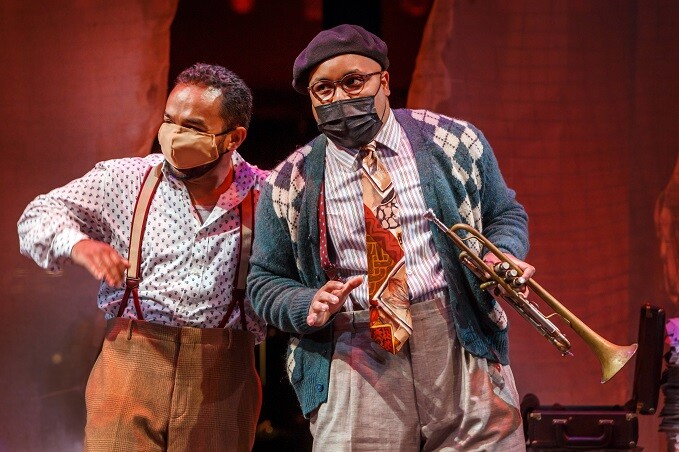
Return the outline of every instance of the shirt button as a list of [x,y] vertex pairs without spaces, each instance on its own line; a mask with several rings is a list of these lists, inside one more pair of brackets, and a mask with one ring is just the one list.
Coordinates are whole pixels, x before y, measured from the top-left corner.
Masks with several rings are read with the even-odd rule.
[[324,385],[321,384],[317,384],[316,386],[316,390],[319,392],[323,392],[324,388]]
[[413,271],[411,270],[406,270],[406,274],[408,275],[412,275],[413,273]]

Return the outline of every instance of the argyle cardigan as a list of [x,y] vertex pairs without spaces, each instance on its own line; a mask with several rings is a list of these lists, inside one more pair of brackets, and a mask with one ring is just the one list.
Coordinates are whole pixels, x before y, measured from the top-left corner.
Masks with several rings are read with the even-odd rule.
[[[287,371],[305,416],[327,400],[330,364],[332,355],[332,321],[321,327],[310,327],[306,322],[311,301],[318,289],[328,280],[321,266],[318,219],[319,190],[324,176],[326,137],[321,135],[306,145],[298,149],[273,170],[261,192],[256,214],[257,218],[251,267],[247,287],[248,295],[257,314],[274,327],[292,334],[287,353]],[[492,149],[480,131],[469,123],[427,111],[402,109],[393,111],[412,147],[426,205],[448,226],[463,222],[475,227],[502,250],[523,260],[528,250],[527,214],[503,179]],[[506,317],[497,302],[479,287],[479,281],[457,258],[459,251],[449,237],[432,224],[432,237],[445,273],[457,334],[463,347],[474,355],[508,365],[508,349]]]

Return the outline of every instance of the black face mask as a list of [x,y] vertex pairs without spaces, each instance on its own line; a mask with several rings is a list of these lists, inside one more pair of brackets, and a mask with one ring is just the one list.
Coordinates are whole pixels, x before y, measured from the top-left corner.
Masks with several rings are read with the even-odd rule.
[[382,126],[382,122],[377,113],[373,96],[342,100],[315,107],[318,120],[318,129],[336,144],[347,148],[358,149],[372,141]]

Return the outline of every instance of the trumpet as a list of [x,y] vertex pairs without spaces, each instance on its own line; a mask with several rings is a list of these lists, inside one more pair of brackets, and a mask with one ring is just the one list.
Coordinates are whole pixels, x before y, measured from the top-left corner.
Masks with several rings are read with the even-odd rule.
[[[448,228],[438,219],[430,208],[423,216],[431,221],[448,236],[461,251],[458,257],[463,264],[469,268],[481,282],[480,288],[488,291],[495,297],[505,301],[536,329],[565,356],[573,355],[570,351],[571,345],[567,338],[548,318],[557,314],[583,339],[599,360],[602,370],[601,384],[607,382],[624,366],[635,353],[638,347],[636,343],[625,346],[613,344],[595,332],[559,302],[533,279],[522,278],[522,270],[511,261],[491,242],[473,227],[460,223]],[[485,261],[464,242],[475,240],[502,261],[491,268]],[[554,314],[547,316],[543,315],[535,304],[527,299],[522,290],[526,285],[553,310]],[[466,231],[464,239],[457,231]]]

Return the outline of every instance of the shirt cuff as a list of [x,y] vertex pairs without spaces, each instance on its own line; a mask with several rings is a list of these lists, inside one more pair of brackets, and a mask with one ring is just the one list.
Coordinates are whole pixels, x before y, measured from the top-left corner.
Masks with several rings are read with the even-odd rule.
[[53,241],[52,253],[57,260],[62,260],[65,258],[70,258],[73,246],[78,242],[85,239],[89,239],[90,237],[78,230],[67,229],[62,231],[57,235],[55,237]]

